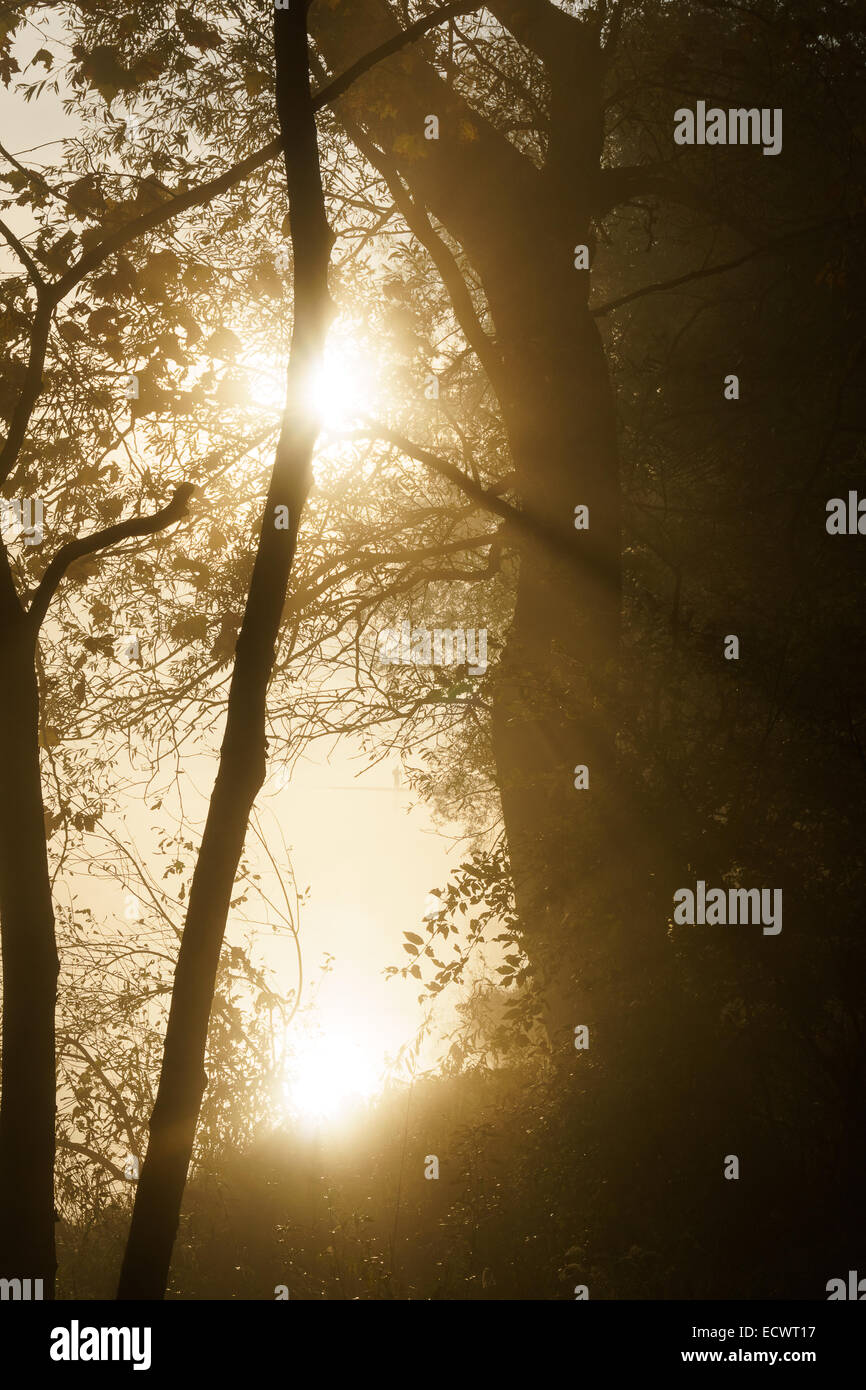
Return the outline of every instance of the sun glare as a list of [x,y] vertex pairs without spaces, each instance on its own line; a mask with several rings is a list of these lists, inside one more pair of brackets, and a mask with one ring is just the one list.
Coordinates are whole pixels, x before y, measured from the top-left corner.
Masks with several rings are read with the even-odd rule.
[[303,1118],[317,1122],[330,1121],[340,1118],[374,1095],[380,1087],[382,1066],[372,1053],[350,1035],[330,1034],[306,1037],[295,1047],[288,1067],[284,1090],[287,1109]]
[[376,395],[376,384],[368,357],[349,339],[332,336],[326,348],[323,362],[312,378],[309,389],[309,403],[319,418],[322,429],[347,429],[363,415],[373,413]]
[[[362,416],[376,413],[378,397],[377,381],[369,357],[351,338],[331,331],[322,362],[311,378],[306,392],[308,408],[313,411],[322,430],[340,431],[358,423]],[[249,376],[248,396],[251,403],[270,412],[281,412],[285,403],[285,375],[275,363],[259,355],[249,359],[245,365]]]

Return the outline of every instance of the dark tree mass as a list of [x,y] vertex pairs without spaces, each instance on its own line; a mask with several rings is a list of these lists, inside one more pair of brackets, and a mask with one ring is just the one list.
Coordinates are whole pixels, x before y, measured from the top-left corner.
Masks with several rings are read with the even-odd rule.
[[[0,1106],[0,1291],[3,1300],[283,1300],[690,1301],[677,1349],[700,1339],[701,1306],[769,1301],[866,1299],[866,1249],[859,1196],[864,1174],[866,604],[866,8],[851,0],[541,0],[265,0],[31,3],[0,6],[0,906],[3,998]],[[80,1320],[53,1328],[52,1360],[113,1359]],[[732,1360],[766,1350],[759,1329]]]

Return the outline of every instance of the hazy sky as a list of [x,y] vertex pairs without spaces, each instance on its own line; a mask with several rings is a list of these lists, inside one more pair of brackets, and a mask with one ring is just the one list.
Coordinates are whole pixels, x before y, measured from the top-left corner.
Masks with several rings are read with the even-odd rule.
[[[358,778],[363,763],[358,745],[347,739],[327,758],[323,743],[298,765],[293,784],[275,794],[266,786],[257,804],[264,829],[278,821],[283,840],[290,846],[298,886],[311,892],[300,917],[300,933],[307,981],[318,986],[318,968],[326,952],[335,957],[331,973],[318,990],[321,1025],[348,1046],[356,1044],[379,1061],[411,1039],[420,1021],[417,980],[384,979],[384,966],[406,962],[401,947],[403,931],[418,930],[430,888],[443,885],[462,852],[434,825],[424,807],[414,805],[408,789],[393,786],[394,760]],[[35,148],[70,133],[73,128],[58,98],[46,93],[27,104],[13,89],[0,89],[0,142],[30,165],[57,156],[59,146]],[[110,913],[122,918],[122,905],[110,887],[79,876],[57,884],[58,897],[68,902],[74,892],[79,906],[90,906],[97,916]],[[278,988],[288,990],[296,981],[295,951],[291,943],[261,930],[257,939],[265,961],[278,971]],[[152,826],[160,813],[142,813],[131,799],[127,809],[127,828]],[[189,761],[194,784],[206,793],[214,776],[197,756]],[[185,808],[192,822],[201,822],[205,807],[185,786]],[[18,43],[23,63],[39,45],[34,30]],[[265,857],[259,856],[267,890],[279,896]],[[443,994],[436,1014],[448,1022],[453,1015]],[[27,212],[10,219],[23,235],[28,228]],[[281,838],[275,833],[271,851],[279,858]],[[51,552],[51,533],[46,530],[46,561]],[[230,924],[229,938],[243,934]],[[162,873],[158,861],[152,861],[157,877]],[[247,849],[256,850],[250,835]]]

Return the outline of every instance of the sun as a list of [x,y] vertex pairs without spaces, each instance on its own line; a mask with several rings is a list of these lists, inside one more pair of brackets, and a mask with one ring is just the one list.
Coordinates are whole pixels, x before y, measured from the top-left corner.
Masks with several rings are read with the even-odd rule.
[[[321,363],[311,374],[305,390],[306,406],[313,414],[321,431],[339,432],[358,424],[363,418],[377,413],[380,401],[380,392],[370,356],[350,335],[331,329]],[[285,371],[270,359],[258,353],[243,363],[248,376],[247,392],[250,404],[262,410],[279,414],[284,409],[286,392]]]
[[365,416],[375,412],[377,398],[377,387],[369,356],[350,338],[332,333],[328,340],[321,364],[311,377],[308,389],[308,402],[323,430],[346,430]]
[[286,1108],[299,1117],[319,1123],[341,1118],[372,1097],[380,1088],[383,1068],[370,1046],[349,1034],[329,1032],[316,1035],[305,1035],[295,1043],[287,1069],[284,1091]]

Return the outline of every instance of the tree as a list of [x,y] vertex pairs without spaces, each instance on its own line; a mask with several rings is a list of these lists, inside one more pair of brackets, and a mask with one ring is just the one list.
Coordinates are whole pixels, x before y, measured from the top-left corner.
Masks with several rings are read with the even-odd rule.
[[[204,208],[238,180],[218,176],[190,189],[188,162],[157,133],[151,143],[124,147],[135,173],[92,169],[90,148],[78,152],[85,166],[81,177],[62,189],[8,155],[11,202],[30,209],[38,224],[33,252],[5,222],[0,230],[26,274],[6,282],[10,391],[4,405],[9,425],[1,459],[7,486],[51,482],[66,514],[91,518],[92,444],[102,456],[126,445],[127,429],[118,420],[117,403],[90,372],[128,376],[123,367],[143,358],[131,404],[133,421],[160,420],[152,435],[157,453],[169,467],[173,449],[194,450],[208,405],[206,388],[180,389],[202,329],[183,301],[184,291],[207,299],[214,273],[195,256],[185,267],[172,248],[150,254],[147,237],[191,209]],[[126,499],[99,499],[99,511],[110,524],[61,545],[44,572],[26,546],[14,562],[24,603],[17,599],[8,557],[4,557],[4,709],[22,728],[14,756],[4,764],[3,932],[5,1019],[3,1109],[0,1124],[0,1170],[4,1172],[3,1262],[12,1271],[30,1269],[52,1287],[54,1202],[51,1198],[54,1118],[53,1018],[57,971],[45,830],[91,827],[100,806],[71,810],[72,797],[59,785],[59,804],[45,812],[39,782],[39,747],[57,747],[58,726],[39,714],[35,639],[68,567],[79,577],[92,573],[93,557],[122,541],[156,533],[182,516],[194,487],[185,483],[168,506],[149,516],[137,510],[164,488],[147,463],[134,499],[137,515],[118,523]],[[73,79],[88,97],[95,90],[108,102],[187,64],[186,53],[160,33],[147,60],[122,69],[100,47],[73,46]],[[229,555],[220,572],[222,620],[208,663],[203,659],[209,624],[202,613],[191,614],[183,592],[170,630],[180,649],[200,643],[184,677],[186,691],[202,689],[224,663],[234,641],[232,614],[225,609],[226,588],[236,587]],[[83,635],[85,650],[104,660],[117,638],[104,624],[117,619],[117,593],[140,612],[159,599],[148,587],[153,569],[137,560],[128,571],[134,582],[111,586],[90,607],[98,632]],[[63,416],[71,369],[88,425],[56,448],[52,410]],[[181,564],[197,595],[213,585],[213,550],[226,548],[217,524],[203,542],[204,557]],[[165,720],[165,694],[133,692],[128,705],[129,727]],[[81,701],[83,654],[52,669],[69,688],[72,706]],[[183,35],[186,45],[206,52],[220,41],[209,27],[192,25]],[[232,355],[232,341],[218,321],[207,344],[214,358]],[[67,300],[85,283],[103,303],[97,309]],[[105,157],[116,153],[116,129],[108,122],[99,131]],[[203,460],[211,480],[226,468],[225,452]],[[267,438],[271,427],[231,448],[242,456]],[[231,369],[217,386],[216,397],[233,405]],[[180,176],[174,197],[149,168]],[[110,486],[122,475],[114,461],[96,470]],[[117,336],[127,329],[126,358],[118,354]],[[257,291],[272,273],[255,266]],[[163,312],[164,321],[154,332],[153,305]],[[15,24],[2,31],[7,56]],[[131,203],[124,199],[130,177],[137,191]],[[36,60],[51,68],[52,54],[45,49]],[[81,627],[80,610],[73,604],[72,627]],[[97,6],[84,19],[104,22]],[[354,71],[364,71],[374,57],[366,56]],[[234,506],[228,479],[223,499]],[[6,77],[18,66],[10,57]],[[87,333],[77,320],[85,312]]]
[[[664,930],[672,885],[696,862],[726,874],[785,870],[801,912],[823,910],[816,882],[852,880],[861,860],[833,784],[859,795],[844,758],[859,755],[860,673],[853,634],[837,614],[851,574],[838,548],[823,571],[811,526],[828,478],[861,469],[856,393],[863,383],[857,312],[862,232],[862,145],[856,129],[863,52],[847,9],[810,18],[804,5],[764,3],[737,12],[709,3],[596,6],[572,15],[552,4],[506,5],[450,28],[409,54],[392,5],[313,14],[319,45],[312,63],[343,124],[323,115],[323,165],[331,218],[343,206],[357,256],[341,263],[376,312],[375,329],[406,346],[398,424],[373,420],[351,432],[359,469],[305,505],[269,710],[313,732],[362,730],[377,754],[423,737],[425,764],[416,781],[434,800],[470,802],[477,831],[500,793],[520,914],[519,933],[555,1028],[579,1010],[601,1047],[587,1059],[594,1121],[610,1168],[625,1183],[635,1134],[653,1160],[621,1226],[626,1230],[661,1187],[648,1174],[672,1163],[667,1118],[691,1116],[685,1170],[693,1177],[731,1115],[772,1154],[797,1105],[789,1075],[808,1076],[830,1134],[848,1111],[858,1070],[849,1045],[862,1017],[846,983],[859,956],[851,913],[836,902],[833,931],[810,956],[785,933],[771,979],[756,951],[718,950]],[[175,192],[139,180],[155,211],[99,210],[101,241],[137,223],[141,234],[195,209],[225,257],[241,261],[249,238],[265,304],[267,227],[278,224],[269,169],[277,154],[268,102],[270,55],[252,39],[188,24],[202,63],[160,31],[146,48],[151,77],[140,86],[128,19],[89,4],[93,24],[75,58],[99,89],[164,99],[150,148]],[[462,704],[415,672],[382,675],[368,658],[373,623],[422,614],[432,622],[443,605],[509,634],[505,652]],[[189,650],[184,689],[206,693],[207,726],[221,714],[220,688],[246,592],[246,529],[232,527],[233,563],[211,569],[202,545],[192,593],[179,594],[171,629]],[[785,136],[798,158],[776,162],[751,149],[684,149],[671,143],[672,110],[695,99],[696,73],[730,106],[758,87],[785,110]],[[447,904],[510,903],[504,858],[496,851],[471,863]],[[173,382],[164,361],[181,334],[167,293],[165,342],[146,378],[143,410],[209,387]],[[301,691],[281,684],[336,634],[345,686],[310,677]],[[146,286],[187,284],[187,243],[153,265],[123,252]],[[196,162],[165,153],[172,130],[200,109],[207,152]],[[19,276],[8,305],[15,329],[44,326],[33,282]],[[749,662],[719,672],[717,634],[734,610]],[[442,334],[452,334],[437,411],[420,400]],[[795,869],[773,825],[808,825],[814,838]],[[328,69],[361,78],[370,60],[349,61],[371,34],[387,66],[351,88]],[[361,259],[384,228],[400,274]],[[58,236],[18,238],[25,256],[62,256]],[[820,998],[817,1040],[799,1036],[798,1006]],[[734,350],[744,398],[734,406],[719,393]],[[144,709],[156,726],[158,701],[116,700],[128,727]],[[549,1099],[565,1144],[584,1142],[564,1107]],[[218,388],[228,403],[244,367],[235,354]],[[18,590],[39,587],[39,567],[25,554]],[[525,960],[512,952],[501,977],[526,982]],[[591,794],[572,789],[575,762],[588,764]],[[484,374],[498,394],[507,440],[484,392]],[[8,378],[27,391],[27,367],[13,354]],[[100,193],[87,181],[67,194],[84,207]],[[58,720],[51,717],[41,739],[53,763]],[[722,1251],[708,1190],[701,1218]],[[129,339],[152,352],[145,314]],[[130,270],[112,259],[110,294]],[[620,467],[614,442],[613,385],[617,386]],[[710,1076],[718,1114],[700,1100]],[[377,490],[365,487],[364,467],[377,468]],[[797,1025],[797,1042],[782,1046],[779,1033]],[[63,794],[50,815],[70,822]],[[196,1100],[188,1078],[184,1125]],[[210,672],[201,649],[221,651]],[[100,308],[85,320],[99,338]]]
[[220,762],[195,871],[175,976],[162,1072],[119,1285],[119,1298],[160,1298],[164,1292],[205,1080],[203,1069],[208,1023],[229,903],[254,799],[264,779],[266,763],[266,698],[302,512],[312,480],[312,454],[318,428],[309,406],[308,380],[322,354],[331,308],[327,277],[332,237],[325,213],[307,57],[307,2],[275,12],[274,38],[277,105],[286,166],[294,266],[294,318],[283,423],[264,510],[249,593],[237,645]]
[[[55,1273],[53,1176],[54,1172],[55,1046],[54,1015],[58,966],[45,835],[39,755],[40,731],[35,646],[50,599],[70,564],[131,536],[152,534],[182,517],[191,489],[181,487],[170,504],[150,518],[135,518],[69,543],[57,551],[27,608],[19,600],[4,548],[0,576],[2,588],[0,712],[17,734],[0,774],[0,919],[2,927],[4,1041],[0,1122],[0,1182],[5,1198],[0,1236],[0,1267],[11,1270],[31,1269],[52,1290]],[[13,444],[5,459],[6,477],[18,456]]]

